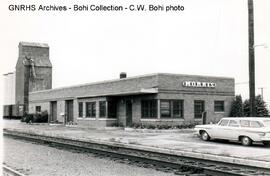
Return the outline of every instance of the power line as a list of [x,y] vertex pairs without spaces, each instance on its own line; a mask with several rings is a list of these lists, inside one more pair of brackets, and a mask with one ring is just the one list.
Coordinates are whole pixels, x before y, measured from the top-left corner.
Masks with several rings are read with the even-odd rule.
[[240,82],[234,84],[236,85],[245,84],[248,84],[250,82],[248,81],[244,82]]

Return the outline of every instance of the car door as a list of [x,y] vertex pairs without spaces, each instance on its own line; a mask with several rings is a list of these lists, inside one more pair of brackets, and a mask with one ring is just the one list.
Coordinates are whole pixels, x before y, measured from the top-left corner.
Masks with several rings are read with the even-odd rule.
[[226,134],[223,135],[227,135],[223,138],[230,140],[238,140],[238,139],[240,132],[240,125],[238,120],[237,120],[231,119],[233,120],[230,120],[226,130]]
[[226,139],[226,134],[228,133],[227,129],[228,131],[228,126],[229,120],[227,119],[222,119],[216,127],[212,129],[212,135],[211,137],[218,139]]

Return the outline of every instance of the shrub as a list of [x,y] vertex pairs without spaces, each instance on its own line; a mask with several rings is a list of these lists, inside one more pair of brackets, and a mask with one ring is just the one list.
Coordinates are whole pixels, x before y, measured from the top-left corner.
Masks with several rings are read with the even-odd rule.
[[35,115],[31,114],[25,114],[25,115],[22,119],[22,121],[28,123],[32,123],[33,121],[33,116]]
[[141,128],[141,124],[139,123],[133,123],[132,126],[134,128]]
[[48,112],[46,111],[42,111],[41,113],[37,113],[33,114],[29,113],[27,115],[27,113],[22,117],[21,122],[32,123],[47,123],[48,121]]

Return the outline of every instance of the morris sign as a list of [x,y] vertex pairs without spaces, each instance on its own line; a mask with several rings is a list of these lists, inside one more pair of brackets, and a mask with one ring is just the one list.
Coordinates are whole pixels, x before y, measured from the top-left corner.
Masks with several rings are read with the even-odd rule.
[[214,88],[216,87],[216,83],[211,82],[207,82],[191,81],[185,81],[181,84],[185,87],[191,87],[206,88]]

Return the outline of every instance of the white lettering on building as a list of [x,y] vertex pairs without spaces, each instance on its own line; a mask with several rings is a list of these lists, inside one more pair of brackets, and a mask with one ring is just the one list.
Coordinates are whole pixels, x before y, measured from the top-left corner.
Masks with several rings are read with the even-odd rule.
[[216,83],[210,82],[206,82],[192,81],[185,81],[181,84],[185,87],[194,87],[209,88],[214,88],[216,87]]

